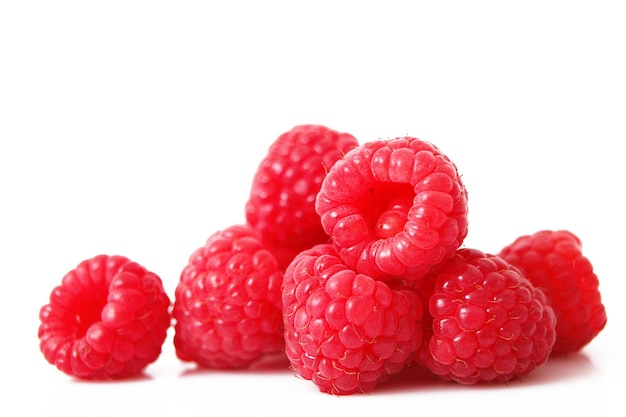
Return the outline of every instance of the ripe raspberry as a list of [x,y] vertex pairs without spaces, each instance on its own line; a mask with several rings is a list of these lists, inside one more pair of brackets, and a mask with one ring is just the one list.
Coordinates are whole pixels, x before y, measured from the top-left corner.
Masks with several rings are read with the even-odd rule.
[[453,162],[432,144],[412,137],[403,137],[389,140],[380,140],[364,144],[351,151],[331,168],[324,180],[316,200],[316,209],[321,218],[323,228],[331,237],[340,257],[350,268],[377,279],[386,275],[401,276],[407,279],[418,279],[443,259],[452,256],[467,235],[467,194]]
[[422,341],[419,321],[421,317],[422,308],[420,300],[415,292],[407,288],[399,287],[392,289],[387,282],[375,280],[363,274],[357,274],[341,262],[332,244],[320,244],[297,255],[285,272],[283,296],[286,354],[294,370],[305,379],[310,380],[323,392],[340,395],[371,391],[379,383],[398,373],[412,358]]
[[338,132],[321,125],[300,125],[284,133],[271,145],[267,154],[260,164],[254,177],[248,202],[245,207],[246,221],[250,224],[266,247],[276,256],[283,271],[296,254],[318,243],[327,243],[329,238],[322,228],[314,206],[315,197],[329,168],[347,152],[358,145],[357,141],[351,134]]
[[264,355],[281,351],[283,346],[281,290],[282,274],[273,255],[263,247],[250,227],[246,225],[233,225],[210,236],[205,245],[194,252],[183,271],[176,289],[173,316],[176,321],[174,343],[179,359],[196,363],[201,366],[222,369],[247,367]]
[[433,274],[435,282],[426,277],[422,283],[432,282],[432,295],[429,299],[429,312],[432,319],[427,351],[422,350],[418,356],[418,361],[425,365],[434,373],[444,379],[466,384],[491,381],[504,381],[527,375],[546,361],[554,344],[556,319],[543,292],[533,286],[523,275],[520,270],[498,257],[474,249],[464,248],[458,250],[454,257],[441,263]]
[[543,230],[534,234],[522,236],[500,251],[499,256],[520,268],[531,282],[545,293],[555,313],[557,321],[555,346],[552,355],[566,354],[580,350],[599,334],[606,324],[607,320],[605,308],[601,300],[598,278],[594,272],[591,262],[582,254],[582,244],[579,238],[570,231],[563,230],[557,231]]
[[39,330],[40,348],[46,360],[68,375],[85,379],[105,380],[126,378],[140,374],[148,364],[152,363],[159,357],[170,323],[169,307],[170,301],[158,276],[126,258],[121,256],[99,255],[82,262],[63,277],[62,283],[51,291],[50,302],[41,308]]

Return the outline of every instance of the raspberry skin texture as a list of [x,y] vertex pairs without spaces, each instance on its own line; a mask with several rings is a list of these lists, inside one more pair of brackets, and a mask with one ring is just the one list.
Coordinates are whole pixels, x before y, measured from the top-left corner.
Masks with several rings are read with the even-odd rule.
[[83,261],[63,277],[61,284],[52,290],[49,302],[40,309],[40,325],[38,331],[41,351],[47,361],[66,374],[80,379],[101,380],[117,380],[137,376],[160,356],[171,320],[169,311],[170,301],[158,276],[125,257],[117,255],[99,255]]
[[297,255],[285,272],[283,291],[283,313],[285,332],[285,351],[292,367],[302,378],[312,381],[321,392],[336,395],[346,395],[370,392],[379,384],[401,371],[413,358],[422,341],[420,322],[422,311],[421,301],[414,290],[400,286],[391,288],[389,282],[377,280],[349,269],[339,258],[332,244],[320,244]]
[[322,228],[319,217],[315,210],[315,198],[320,189],[323,178],[334,163],[358,145],[357,139],[349,133],[339,132],[322,125],[308,124],[297,126],[279,136],[271,145],[266,156],[262,159],[254,176],[249,197],[245,207],[246,221],[255,231],[265,246],[275,254],[283,271],[296,254],[319,243],[327,243],[329,238]]
[[427,274],[434,265],[451,256],[461,245],[468,232],[468,218],[467,193],[454,163],[433,144],[411,137],[373,141],[360,145],[335,164],[324,179],[315,204],[324,229],[331,237],[341,259],[356,272],[382,279],[386,276],[401,276],[407,280],[416,280]]
[[173,315],[175,322],[174,342],[177,358],[187,362],[193,362],[202,367],[218,369],[237,369],[246,368],[267,354],[281,352],[284,346],[282,321],[281,286],[283,275],[274,256],[262,244],[248,225],[232,225],[211,235],[204,246],[196,250],[191,256],[187,265],[183,270],[175,292]]
[[551,355],[563,355],[579,351],[596,337],[606,327],[607,317],[599,289],[599,281],[588,258],[583,255],[581,239],[569,230],[542,230],[532,234],[521,236],[502,249],[499,256],[520,268],[531,282],[545,293],[555,313],[557,321],[556,330],[556,341]]
[[469,248],[462,248],[450,259],[443,262],[433,274],[434,281],[425,279],[422,284],[430,282],[431,290],[421,294],[431,293],[428,303],[431,327],[423,330],[428,338],[418,355],[416,359],[441,378],[468,385],[481,382],[504,381],[524,377],[546,362],[555,343],[556,318],[544,293],[527,280],[519,269],[499,257]]

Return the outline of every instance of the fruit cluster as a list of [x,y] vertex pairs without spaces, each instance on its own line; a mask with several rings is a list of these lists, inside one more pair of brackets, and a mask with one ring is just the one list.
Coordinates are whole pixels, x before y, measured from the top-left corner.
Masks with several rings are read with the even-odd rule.
[[508,380],[525,376],[554,356],[576,352],[593,340],[606,325],[606,313],[600,296],[598,279],[589,260],[583,255],[580,238],[565,230],[544,230],[518,238],[495,255],[462,246],[468,231],[468,194],[455,165],[437,146],[411,136],[360,143],[354,136],[319,125],[299,125],[279,136],[259,164],[244,211],[246,221],[215,232],[189,258],[176,289],[174,302],[170,302],[158,276],[124,257],[103,255],[84,261],[66,275],[40,312],[39,344],[46,359],[68,375],[89,379],[118,379],[138,374],[158,357],[168,329],[173,321],[176,357],[203,367],[222,369],[244,368],[268,354],[285,354],[294,372],[327,393],[342,395],[369,391],[409,366],[418,366],[443,379],[465,384]]

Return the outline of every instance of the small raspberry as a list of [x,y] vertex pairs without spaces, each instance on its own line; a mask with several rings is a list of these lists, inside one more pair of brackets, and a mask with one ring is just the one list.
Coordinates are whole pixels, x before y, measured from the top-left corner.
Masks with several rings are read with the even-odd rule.
[[279,136],[270,147],[267,154],[261,162],[254,177],[249,198],[245,207],[246,221],[250,224],[266,247],[276,256],[283,271],[296,254],[317,244],[329,242],[329,238],[322,228],[314,206],[316,195],[319,191],[323,179],[330,167],[347,152],[358,145],[357,141],[352,135],[336,131],[321,125],[299,125]]
[[452,256],[467,235],[467,194],[453,162],[432,144],[412,137],[403,137],[389,140],[380,140],[364,144],[351,151],[331,168],[324,180],[316,200],[316,209],[321,218],[323,228],[331,237],[340,257],[351,269],[378,279],[384,275],[401,276],[407,279],[418,279],[443,259]]
[[387,282],[379,281],[353,271],[341,262],[332,244],[320,244],[297,255],[285,272],[283,296],[286,354],[294,370],[305,379],[310,380],[323,392],[340,395],[371,391],[379,383],[398,373],[410,361],[421,344],[422,338],[419,321],[423,312],[420,300],[414,290],[402,287],[391,288]]
[[[433,273],[432,290],[422,291],[422,295],[432,293],[429,299],[429,313],[432,319],[431,329],[424,329],[426,334],[430,333],[426,352],[422,349],[416,359],[444,379],[466,384],[493,381],[505,381],[527,375],[546,361],[554,344],[556,319],[543,292],[533,286],[523,275],[520,270],[498,257],[474,249],[464,248],[458,250],[455,256],[439,265]],[[427,283],[428,277],[421,284]]]
[[265,354],[280,352],[283,348],[281,291],[282,275],[274,256],[262,246],[252,229],[246,225],[233,225],[210,236],[205,245],[194,252],[183,271],[176,289],[173,316],[175,320],[175,330],[174,343],[179,359],[196,363],[200,366],[219,369],[247,367]]
[[51,291],[50,302],[41,308],[39,330],[40,348],[46,360],[68,375],[83,379],[106,380],[119,379],[136,376],[159,357],[170,323],[169,307],[170,301],[163,288],[160,277],[122,256],[99,255],[82,262],[63,277],[62,283]]
[[598,278],[594,272],[592,264],[582,253],[582,244],[579,238],[571,232],[566,230],[553,231],[543,230],[536,233],[519,237],[514,242],[502,249],[499,256],[520,268],[531,282],[545,293],[555,313],[557,321],[556,330],[556,341],[552,354],[556,355],[579,351],[599,334],[606,325],[607,319],[605,308],[601,300]]

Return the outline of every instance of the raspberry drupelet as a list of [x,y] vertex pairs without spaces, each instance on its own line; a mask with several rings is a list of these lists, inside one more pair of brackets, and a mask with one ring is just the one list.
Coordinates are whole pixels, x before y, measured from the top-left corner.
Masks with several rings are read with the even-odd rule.
[[420,323],[423,307],[417,294],[413,289],[400,286],[392,287],[388,281],[383,282],[353,271],[341,261],[332,245],[320,244],[297,255],[285,272],[283,295],[283,312],[285,332],[286,353],[293,369],[303,378],[311,381],[323,392],[338,395],[345,395],[373,390],[378,384],[399,372],[410,361],[422,342],[422,336]]
[[453,255],[455,250],[461,245],[468,231],[467,207],[467,193],[454,163],[434,145],[413,137],[402,137],[393,139],[373,141],[360,145],[335,164],[324,179],[316,201],[316,209],[321,218],[323,228],[331,237],[340,257],[350,268],[375,278],[383,278],[387,276],[401,276],[405,279],[418,279],[428,273],[432,266]]
[[123,256],[99,255],[82,262],[63,277],[61,285],[55,287],[51,293],[49,303],[41,307],[39,332],[40,348],[46,360],[68,375],[82,379],[113,380],[136,376],[159,357],[170,323],[170,301],[158,276]]
[[350,134],[334,130],[322,125],[308,124],[297,126],[279,136],[271,145],[266,155],[260,163],[254,176],[248,201],[245,206],[246,221],[255,231],[264,245],[275,255],[283,271],[296,254],[319,243],[326,243],[330,240],[322,227],[314,206],[316,195],[319,191],[323,178],[334,163],[358,145],[356,138]]
[[607,320],[606,311],[601,298],[598,278],[589,259],[583,255],[581,239],[569,230],[543,230],[532,234],[521,236],[501,250],[499,256],[520,268],[531,282],[545,293],[557,319],[555,344],[552,355],[562,355],[578,351],[592,341],[605,327]]
[[417,356],[417,361],[445,380],[452,380],[462,384],[474,384],[479,382],[504,381],[528,375],[547,360],[555,341],[556,318],[544,293],[527,280],[519,269],[497,256],[484,253],[476,249],[462,248],[450,259],[437,266],[431,277],[425,278],[420,283],[422,296],[428,299],[428,309],[429,319],[423,319],[427,324],[423,329],[427,339]]
[[284,346],[282,327],[281,285],[283,275],[274,256],[264,247],[248,225],[234,225],[214,233],[208,238],[206,243],[192,254],[176,288],[173,315],[175,326],[174,343],[177,355],[181,360],[195,363],[203,367],[222,369],[246,368],[265,355],[281,352]]

